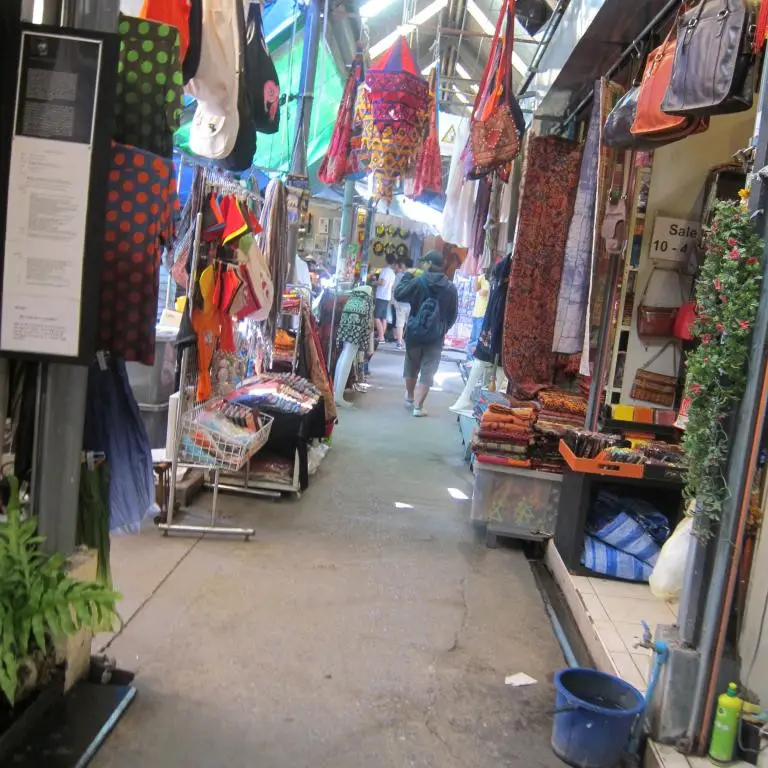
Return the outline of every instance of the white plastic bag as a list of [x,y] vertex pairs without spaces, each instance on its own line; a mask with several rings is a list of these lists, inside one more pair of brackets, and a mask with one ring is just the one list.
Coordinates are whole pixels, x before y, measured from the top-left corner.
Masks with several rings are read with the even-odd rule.
[[678,525],[673,533],[664,544],[649,580],[649,584],[651,591],[655,596],[667,601],[678,601],[683,586],[684,574],[692,533],[692,517],[686,516]]

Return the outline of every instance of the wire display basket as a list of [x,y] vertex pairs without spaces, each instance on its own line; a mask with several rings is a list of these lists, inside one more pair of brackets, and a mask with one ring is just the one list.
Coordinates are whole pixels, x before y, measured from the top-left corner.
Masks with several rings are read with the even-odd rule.
[[266,414],[253,415],[250,409],[227,404],[228,412],[236,411],[242,418],[238,424],[222,412],[223,399],[202,403],[183,415],[179,451],[179,461],[184,464],[238,472],[266,443],[272,429],[273,417]]

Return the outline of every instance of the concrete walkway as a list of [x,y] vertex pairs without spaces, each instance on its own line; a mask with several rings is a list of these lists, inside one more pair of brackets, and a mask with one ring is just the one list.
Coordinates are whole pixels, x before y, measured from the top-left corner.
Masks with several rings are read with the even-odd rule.
[[[413,419],[402,406],[401,355],[381,350],[372,362],[372,389],[341,417],[329,455],[301,500],[274,503],[229,496],[220,503],[227,520],[256,526],[255,541],[164,539],[151,527],[140,536],[116,540],[113,555],[116,585],[125,595],[123,610],[126,625],[107,650],[124,668],[136,670],[139,695],[94,762],[96,768],[449,768],[553,767],[561,765],[549,748],[552,673],[564,664],[526,560],[518,550],[487,550],[468,523],[472,479],[463,465],[457,424],[447,410],[460,386],[456,365],[443,364],[438,382],[446,391],[433,393],[428,401],[429,419]],[[523,671],[540,682],[522,689],[504,685],[504,676]]]

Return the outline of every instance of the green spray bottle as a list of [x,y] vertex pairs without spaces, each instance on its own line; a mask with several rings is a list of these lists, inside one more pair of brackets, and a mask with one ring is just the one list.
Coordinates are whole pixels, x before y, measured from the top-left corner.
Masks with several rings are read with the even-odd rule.
[[737,683],[730,683],[727,692],[718,696],[718,704],[713,726],[709,750],[709,756],[712,761],[726,764],[733,761],[740,723],[743,701],[737,695]]

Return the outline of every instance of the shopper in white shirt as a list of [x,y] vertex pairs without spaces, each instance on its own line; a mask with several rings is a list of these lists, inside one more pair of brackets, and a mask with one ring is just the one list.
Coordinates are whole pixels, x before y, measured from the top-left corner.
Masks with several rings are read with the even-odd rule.
[[381,343],[385,340],[385,335],[388,323],[389,309],[393,296],[396,274],[393,268],[395,261],[395,256],[390,254],[386,256],[386,266],[381,270],[377,284],[375,304],[375,324],[378,341]]

